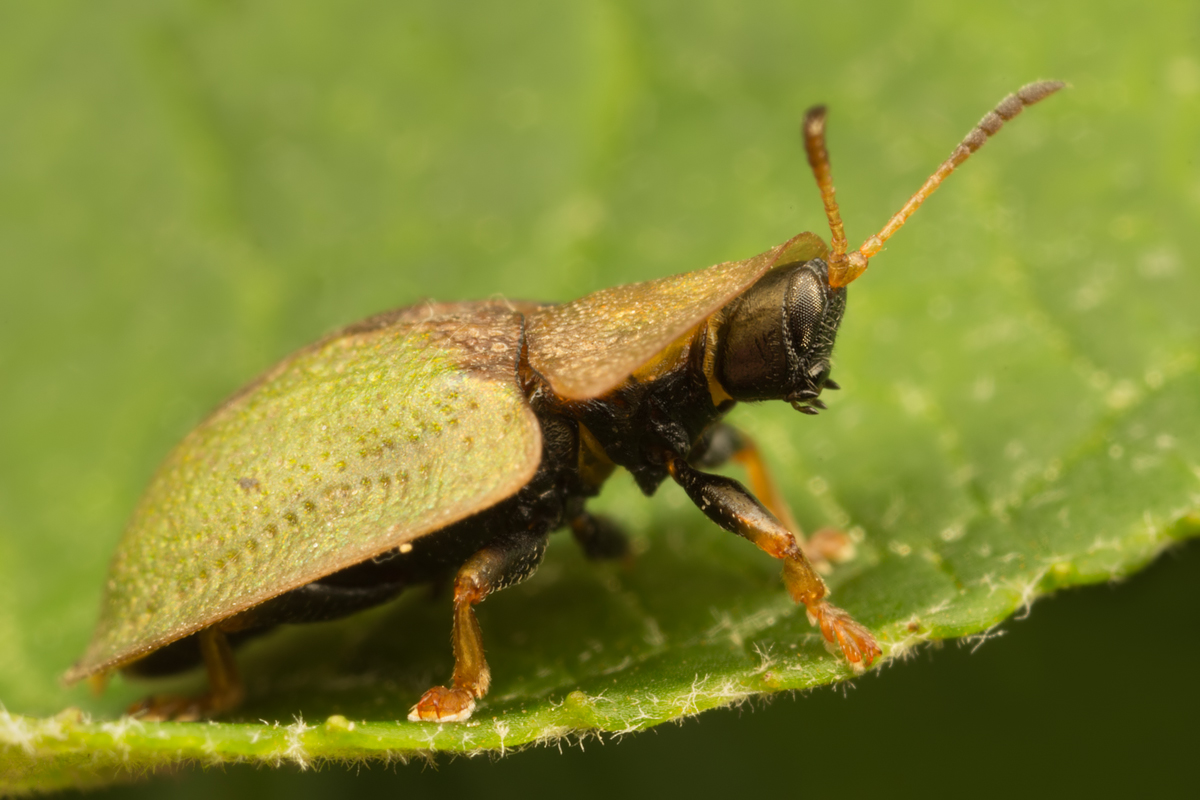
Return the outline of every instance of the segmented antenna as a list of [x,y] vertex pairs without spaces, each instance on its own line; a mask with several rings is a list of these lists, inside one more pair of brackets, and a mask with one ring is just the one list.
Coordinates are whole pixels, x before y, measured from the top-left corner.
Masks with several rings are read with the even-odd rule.
[[837,204],[825,142],[825,107],[816,106],[806,113],[803,126],[805,149],[822,197],[831,230],[831,252],[829,260],[829,282],[835,288],[845,286],[860,276],[868,266],[868,260],[879,252],[885,243],[950,174],[1008,122],[1027,108],[1065,87],[1062,81],[1043,81],[1029,84],[1007,96],[972,129],[952,153],[878,233],[868,238],[857,251],[847,253],[847,241]]

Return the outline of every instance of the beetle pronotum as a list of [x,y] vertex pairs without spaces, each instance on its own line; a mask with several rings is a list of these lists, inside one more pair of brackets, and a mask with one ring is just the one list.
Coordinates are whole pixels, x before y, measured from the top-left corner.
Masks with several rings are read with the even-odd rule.
[[[623,555],[626,540],[611,522],[588,513],[584,506],[618,465],[628,470],[647,495],[670,476],[709,518],[781,560],[786,590],[852,664],[868,666],[882,654],[871,632],[829,601],[829,592],[796,538],[798,532],[751,442],[721,420],[736,402],[781,399],[810,415],[825,407],[819,394],[839,387],[829,378],[830,357],[850,284],[941,181],[1011,118],[1064,86],[1040,81],[1006,97],[966,138],[882,230],[848,253],[825,146],[825,109],[812,108],[803,122],[804,143],[828,216],[832,245],[807,232],[750,259],[640,284],[605,289],[564,305],[510,302],[429,304],[371,316],[295,353],[225,402],[175,447],[148,486],[113,558],[97,630],[84,656],[66,675],[68,682],[117,670],[157,675],[205,663],[210,689],[198,697],[155,697],[134,708],[148,718],[193,719],[230,710],[243,696],[231,645],[282,623],[330,619],[386,601],[409,585],[454,574],[453,681],[424,693],[409,718],[443,722],[467,719],[491,682],[473,605],[535,572],[550,532],[566,525],[591,558]],[[747,465],[753,493],[732,479],[701,471],[732,457]]]

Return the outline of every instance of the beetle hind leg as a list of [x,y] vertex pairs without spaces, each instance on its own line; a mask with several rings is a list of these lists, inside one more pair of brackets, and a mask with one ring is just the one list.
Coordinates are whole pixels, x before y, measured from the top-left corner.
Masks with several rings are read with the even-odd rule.
[[455,663],[451,687],[436,686],[428,690],[407,715],[410,721],[455,722],[468,720],[474,710],[477,699],[485,696],[490,684],[490,670],[485,660],[481,630],[473,607],[494,592],[515,584],[532,575],[541,561],[546,545],[546,533],[523,532],[502,536],[474,554],[458,571],[454,585],[454,618],[452,638]]
[[239,705],[244,697],[244,688],[239,675],[230,644],[224,632],[213,626],[196,633],[208,677],[209,691],[197,696],[163,695],[152,696],[133,704],[126,713],[147,721],[193,721],[222,713]]

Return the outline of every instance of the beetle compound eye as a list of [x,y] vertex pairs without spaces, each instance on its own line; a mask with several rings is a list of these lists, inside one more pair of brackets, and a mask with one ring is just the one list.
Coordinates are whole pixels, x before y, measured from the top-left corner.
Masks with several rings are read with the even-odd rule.
[[845,304],[845,291],[829,289],[827,267],[823,261],[815,258],[792,276],[785,306],[785,318],[792,371],[789,386],[790,391],[812,391],[819,394],[830,371],[830,357]]
[[798,273],[789,293],[786,310],[793,348],[803,351],[815,345],[816,333],[824,316],[825,306],[825,292],[813,273],[805,270]]

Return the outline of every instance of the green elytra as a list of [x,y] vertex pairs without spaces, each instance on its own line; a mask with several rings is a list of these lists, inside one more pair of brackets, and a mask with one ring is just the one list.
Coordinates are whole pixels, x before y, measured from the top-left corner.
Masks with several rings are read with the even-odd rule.
[[[66,675],[68,682],[123,666],[194,633],[209,630],[267,601],[384,554],[409,552],[413,542],[497,505],[521,491],[540,470],[544,419],[534,413],[529,398],[543,386],[566,413],[578,401],[617,396],[640,382],[632,376],[742,313],[731,309],[773,269],[824,275],[827,291],[836,292],[862,274],[869,259],[953,170],[1013,116],[1062,87],[1062,83],[1042,81],[1007,97],[967,137],[884,229],[848,254],[824,146],[824,110],[815,108],[805,120],[805,144],[829,218],[833,247],[807,232],[753,258],[650,282],[603,290],[562,306],[496,302],[429,305],[383,314],[349,327],[291,356],[217,409],[171,452],[143,496],[113,559],[96,633],[84,656]],[[712,518],[785,562],[785,583],[852,662],[870,662],[880,651],[868,632],[823,598],[826,591],[785,528],[743,488],[694,471],[677,453],[664,451],[663,467]],[[461,602],[456,584],[456,688],[435,687],[420,701],[412,719],[465,720],[490,682],[477,631],[459,636],[461,610],[468,629],[475,625],[468,609],[493,589]],[[704,364],[718,419],[733,401]],[[787,395],[797,409],[813,413],[828,364],[812,392]],[[459,579],[485,575],[465,565]],[[229,648],[210,638],[207,652]],[[714,496],[724,508],[705,507]]]

